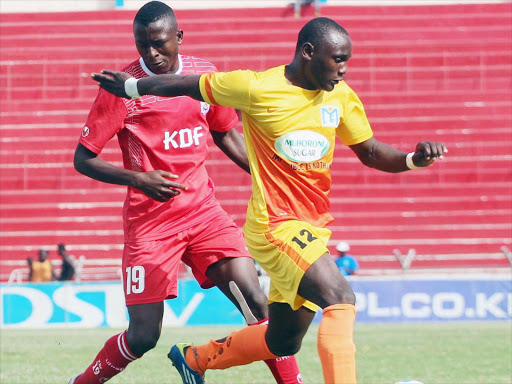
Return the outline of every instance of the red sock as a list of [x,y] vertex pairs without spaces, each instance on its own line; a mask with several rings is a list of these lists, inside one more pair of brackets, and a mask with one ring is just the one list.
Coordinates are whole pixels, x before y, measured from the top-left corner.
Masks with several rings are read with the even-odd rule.
[[[302,384],[303,382],[297,363],[296,359],[294,355],[290,356],[286,356],[280,357],[273,359],[263,360],[267,365],[272,373],[275,379],[277,384]],[[268,318],[255,323],[249,325],[249,326],[261,324],[265,324],[268,322]]]
[[127,365],[140,357],[132,353],[128,346],[126,339],[126,330],[120,334],[111,337],[105,344],[91,364],[78,379],[75,380],[75,384],[100,384],[105,382],[119,373],[124,370]]

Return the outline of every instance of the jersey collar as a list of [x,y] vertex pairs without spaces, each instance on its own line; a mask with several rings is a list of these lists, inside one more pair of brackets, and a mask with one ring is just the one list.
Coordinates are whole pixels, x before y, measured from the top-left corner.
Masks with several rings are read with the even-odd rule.
[[[139,61],[140,65],[144,72],[149,76],[155,76],[156,74],[151,71],[147,66],[144,61],[142,57],[138,59],[140,60]],[[183,68],[182,61],[182,56],[178,54],[178,61],[179,65],[178,69],[174,74],[178,75],[181,74]]]

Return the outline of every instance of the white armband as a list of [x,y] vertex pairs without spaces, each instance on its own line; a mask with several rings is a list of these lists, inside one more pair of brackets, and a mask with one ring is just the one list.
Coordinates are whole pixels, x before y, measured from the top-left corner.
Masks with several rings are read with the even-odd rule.
[[132,77],[128,79],[127,79],[124,84],[125,93],[130,97],[133,99],[141,97],[141,96],[138,92],[137,84],[138,80]]
[[422,168],[415,165],[413,161],[413,154],[414,156],[415,152],[410,152],[412,153],[408,153],[406,157],[406,165],[410,170],[414,170],[417,169]]

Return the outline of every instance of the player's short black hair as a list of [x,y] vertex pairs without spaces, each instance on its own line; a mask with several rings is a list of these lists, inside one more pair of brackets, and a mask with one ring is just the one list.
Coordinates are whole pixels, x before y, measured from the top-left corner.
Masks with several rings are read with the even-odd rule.
[[151,1],[142,6],[137,13],[134,20],[134,24],[138,23],[144,26],[148,25],[163,18],[168,17],[172,22],[174,28],[177,28],[177,22],[175,14],[171,7],[162,2],[158,1]]
[[304,43],[308,42],[317,47],[321,46],[324,41],[326,36],[328,36],[330,32],[335,31],[345,35],[349,36],[348,32],[339,24],[335,21],[329,18],[325,17],[319,17],[311,20],[307,23],[304,26],[300,31],[298,37],[296,49],[296,52],[300,50],[300,49]]

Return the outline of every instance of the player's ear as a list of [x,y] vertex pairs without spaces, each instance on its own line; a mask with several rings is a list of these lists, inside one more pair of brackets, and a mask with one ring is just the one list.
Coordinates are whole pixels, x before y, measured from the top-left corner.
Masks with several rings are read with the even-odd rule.
[[182,43],[184,34],[183,30],[178,30],[176,33],[177,41],[179,46]]
[[302,45],[301,52],[303,59],[309,61],[311,60],[314,53],[314,47],[311,43],[307,42]]

